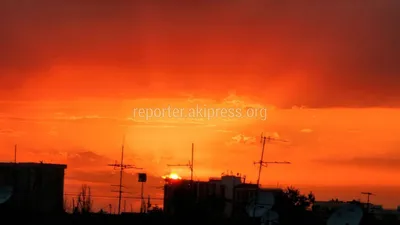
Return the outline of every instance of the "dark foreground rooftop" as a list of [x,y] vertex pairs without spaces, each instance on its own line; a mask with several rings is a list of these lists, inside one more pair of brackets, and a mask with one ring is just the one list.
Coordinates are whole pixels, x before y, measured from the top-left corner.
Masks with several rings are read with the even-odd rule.
[[39,162],[41,163],[29,162],[16,162],[18,163],[10,162],[0,162],[0,168],[3,167],[10,167],[29,168],[38,168],[38,167],[42,168],[44,167],[49,168],[53,168],[66,169],[67,167],[67,165],[63,164],[57,164],[45,163]]

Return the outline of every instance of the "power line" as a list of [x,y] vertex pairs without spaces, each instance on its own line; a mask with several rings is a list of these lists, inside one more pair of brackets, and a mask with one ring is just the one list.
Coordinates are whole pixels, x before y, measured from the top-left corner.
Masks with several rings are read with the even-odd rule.
[[[116,199],[120,197],[118,196],[109,196],[95,195],[90,196],[93,198],[109,198]],[[141,197],[129,196],[125,196],[122,198],[127,199],[142,199]],[[76,196],[79,194],[77,193],[66,193],[63,195],[70,196]],[[162,200],[165,198],[151,198],[149,199],[156,200]]]

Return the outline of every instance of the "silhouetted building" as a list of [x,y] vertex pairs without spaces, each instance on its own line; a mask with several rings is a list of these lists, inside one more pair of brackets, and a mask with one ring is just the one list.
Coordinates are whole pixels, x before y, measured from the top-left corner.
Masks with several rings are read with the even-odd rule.
[[343,206],[348,204],[347,202],[336,200],[332,200],[328,201],[315,201],[312,207],[313,212],[314,212],[322,218],[322,219],[327,220],[332,213],[333,212]]
[[329,211],[337,209],[343,206],[343,205],[347,205],[348,203],[343,201],[335,200],[331,200],[329,201],[315,201],[313,205],[313,210],[316,211],[316,210],[323,211]]
[[220,177],[222,178],[221,179],[220,183],[223,190],[223,196],[225,199],[225,204],[224,213],[225,217],[229,217],[232,215],[233,209],[233,201],[235,193],[234,187],[242,183],[242,177],[238,175],[237,176],[233,175],[224,175]]
[[[192,190],[195,196],[194,198],[198,201],[200,201],[207,197],[212,196],[219,197],[225,199],[224,215],[230,216],[232,211],[234,192],[234,187],[241,183],[242,178],[240,176],[228,175],[224,175],[219,178],[210,178],[209,181],[193,181],[193,185]],[[174,190],[179,187],[184,187],[189,190],[191,186],[190,183],[192,182],[189,180],[166,180],[166,183],[164,187],[164,212],[169,214],[173,214],[172,204],[174,197]]]
[[0,205],[1,212],[16,211],[30,213],[54,213],[63,212],[64,194],[64,173],[67,166],[65,165],[38,163],[0,163],[0,187],[9,188],[12,192],[10,197],[7,201]]
[[166,179],[164,187],[164,198],[163,207],[164,213],[171,215],[175,213],[175,201],[177,197],[176,194],[178,190],[185,191],[190,194],[194,202],[197,202],[211,195],[215,194],[218,190],[217,186],[213,186],[212,183],[203,181],[193,181],[181,179],[177,180],[171,179]]
[[[211,196],[224,199],[224,209],[223,213],[225,217],[231,217],[235,214],[240,214],[245,213],[245,208],[252,197],[254,197],[257,190],[257,185],[253,184],[243,183],[244,178],[238,175],[224,175],[219,178],[210,178],[209,181],[193,181],[192,185],[190,180],[179,180],[167,179],[164,188],[164,212],[171,215],[175,213],[174,204],[176,196],[176,189],[181,188],[191,191],[193,199],[197,202],[201,201]],[[259,191],[265,192],[282,193],[283,189],[275,188],[270,189],[266,188],[263,188]]]

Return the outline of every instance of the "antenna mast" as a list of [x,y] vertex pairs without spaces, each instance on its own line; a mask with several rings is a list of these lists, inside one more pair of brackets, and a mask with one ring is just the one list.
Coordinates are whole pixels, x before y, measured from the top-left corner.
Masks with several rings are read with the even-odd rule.
[[193,181],[193,173],[194,159],[194,143],[192,143],[191,156],[191,163],[190,167],[191,173],[191,181]]
[[17,146],[15,143],[14,150],[14,163],[17,163]]
[[260,189],[260,181],[262,169],[262,167],[267,167],[269,163],[270,164],[291,164],[290,162],[284,161],[279,162],[277,161],[263,161],[264,157],[265,147],[266,142],[273,141],[288,142],[288,141],[280,139],[273,138],[270,136],[267,137],[263,135],[263,133],[262,132],[260,141],[262,144],[262,150],[260,159],[258,162],[254,162],[254,166],[255,164],[259,164],[259,168],[257,180],[257,189],[254,203],[255,203],[254,209],[253,211],[253,215],[255,218],[255,214],[257,205],[258,197]]
[[121,207],[122,193],[124,193],[122,189],[123,187],[122,183],[123,177],[123,173],[124,169],[138,169],[140,170],[144,168],[139,168],[133,165],[124,164],[123,159],[124,161],[124,147],[125,137],[124,135],[123,142],[121,152],[121,160],[119,164],[116,163],[112,164],[108,164],[108,166],[113,166],[115,170],[115,168],[120,168],[119,183],[119,185],[111,185],[114,186],[118,186],[120,190],[116,191],[112,191],[114,192],[118,192],[119,193],[118,200],[118,214],[120,214]]
[[370,213],[370,198],[371,194],[373,196],[375,196],[375,194],[370,192],[361,192],[361,194],[366,195],[367,195],[367,212]]
[[166,166],[173,167],[188,167],[190,169],[191,173],[191,182],[193,182],[193,177],[194,169],[193,165],[194,157],[194,143],[192,143],[191,158],[191,162],[190,160],[188,164],[169,164]]

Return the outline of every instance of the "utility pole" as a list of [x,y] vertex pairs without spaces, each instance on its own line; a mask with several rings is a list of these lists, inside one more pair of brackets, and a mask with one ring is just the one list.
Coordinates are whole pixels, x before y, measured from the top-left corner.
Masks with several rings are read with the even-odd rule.
[[374,196],[376,195],[370,192],[361,192],[361,194],[366,195],[367,195],[367,213],[370,213],[370,197],[371,195]]
[[145,212],[149,212],[152,205],[150,201],[150,195],[148,195],[147,206],[147,211]]
[[260,141],[262,144],[262,148],[261,157],[259,161],[258,162],[254,162],[254,164],[259,164],[259,168],[257,180],[257,189],[255,197],[254,204],[253,217],[255,217],[255,214],[257,205],[258,197],[260,190],[260,181],[262,169],[262,167],[267,167],[269,163],[270,164],[291,164],[290,162],[284,161],[279,162],[277,161],[263,161],[264,157],[265,147],[266,142],[268,141],[274,140],[272,141],[288,142],[288,141],[280,139],[273,138],[269,136],[267,137],[263,135],[263,133],[262,132]]
[[140,213],[145,213],[147,212],[146,209],[144,197],[144,184],[147,180],[147,174],[145,173],[139,173],[138,176],[138,182],[142,183],[141,184],[141,202]]
[[191,162],[190,160],[188,164],[169,164],[166,166],[173,167],[187,167],[190,169],[191,175],[191,179],[190,177],[191,183],[192,186],[193,182],[193,177],[194,169],[193,165],[195,164],[193,164],[194,158],[194,143],[192,143],[191,158]]
[[124,138],[121,151],[121,160],[119,164],[116,163],[112,164],[108,164],[108,166],[113,166],[115,170],[115,168],[119,168],[120,170],[119,185],[111,185],[114,186],[118,186],[120,190],[116,191],[112,191],[114,192],[118,192],[119,193],[118,200],[118,213],[119,215],[121,211],[121,207],[122,193],[124,193],[122,189],[123,187],[122,183],[123,177],[123,173],[124,169],[137,169],[141,170],[144,168],[139,168],[133,165],[124,164],[123,159],[124,161],[124,142],[125,138]]
[[143,190],[144,192],[144,182],[141,182],[141,205],[140,212],[142,213],[146,213],[146,209],[145,204],[144,195]]

